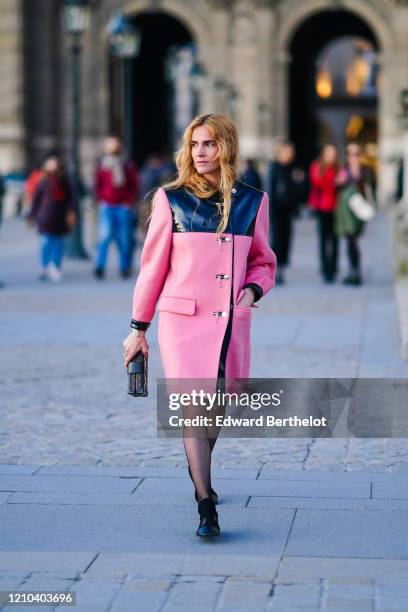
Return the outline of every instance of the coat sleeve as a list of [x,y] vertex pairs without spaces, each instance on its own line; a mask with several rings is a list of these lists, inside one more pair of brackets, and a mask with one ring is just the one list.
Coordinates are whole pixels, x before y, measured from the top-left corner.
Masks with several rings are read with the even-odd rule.
[[275,254],[269,244],[269,199],[266,191],[263,196],[259,207],[254,230],[254,235],[248,255],[246,276],[244,286],[253,288],[255,292],[255,301],[257,301],[271,289],[275,284],[275,275],[277,264],[277,259]]
[[27,218],[31,220],[35,221],[39,210],[41,205],[41,202],[43,197],[45,186],[45,182],[42,178],[38,183],[33,193],[29,212]]
[[154,196],[152,216],[141,255],[140,270],[133,292],[132,317],[132,326],[138,329],[147,329],[154,315],[156,305],[164,284],[169,269],[172,240],[172,216],[170,206],[164,189],[160,188]]

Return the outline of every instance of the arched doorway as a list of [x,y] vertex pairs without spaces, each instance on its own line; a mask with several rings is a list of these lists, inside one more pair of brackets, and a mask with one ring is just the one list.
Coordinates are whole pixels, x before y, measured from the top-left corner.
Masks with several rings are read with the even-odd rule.
[[299,162],[306,167],[315,156],[325,142],[334,142],[343,153],[347,140],[357,140],[366,146],[367,153],[375,157],[378,132],[377,108],[378,104],[377,88],[379,74],[377,60],[379,44],[375,34],[365,21],[355,14],[344,10],[332,10],[316,13],[303,22],[294,34],[290,44],[291,64],[289,78],[289,133],[298,150]]
[[[127,15],[127,19],[138,28],[141,35],[140,49],[138,55],[132,62],[130,84],[132,95],[132,153],[138,164],[142,164],[150,154],[173,150],[178,135],[177,124],[178,119],[176,109],[181,107],[190,120],[189,97],[193,98],[192,91],[186,91],[187,103],[175,104],[177,76],[174,71],[181,72],[181,78],[195,54],[194,42],[191,34],[179,20],[165,13],[155,11],[139,13],[134,17]],[[118,58],[110,57],[110,80],[111,88],[110,123],[111,131],[124,135],[125,129],[124,122],[123,101],[124,97],[123,62]]]

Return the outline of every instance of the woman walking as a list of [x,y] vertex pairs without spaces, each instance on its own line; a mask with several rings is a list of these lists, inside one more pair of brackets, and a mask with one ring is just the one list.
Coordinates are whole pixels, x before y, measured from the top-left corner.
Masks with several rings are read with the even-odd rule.
[[[176,180],[158,189],[153,199],[151,220],[141,258],[141,270],[134,289],[131,332],[124,342],[124,359],[125,367],[140,349],[147,355],[148,349],[145,334],[154,315],[156,304],[159,312],[159,345],[166,378],[217,379],[245,378],[249,377],[251,306],[274,286],[276,257],[269,245],[269,207],[267,194],[237,180],[238,135],[234,123],[224,115],[207,114],[196,117],[187,128],[176,160],[178,172]],[[220,533],[216,508],[217,496],[211,485],[211,455],[220,429],[209,428],[205,435],[193,436],[184,430],[184,443],[190,475],[194,483],[200,521],[196,534],[200,536],[214,536]]]
[[357,286],[362,284],[361,265],[361,255],[358,240],[364,229],[364,222],[359,219],[352,211],[349,205],[349,201],[352,196],[356,194],[361,194],[366,200],[371,201],[374,190],[374,178],[371,169],[362,163],[361,148],[357,143],[349,143],[346,150],[347,156],[346,167],[340,172],[338,183],[341,188],[339,195],[339,201],[335,214],[336,230],[337,236],[346,238],[347,244],[347,254],[349,262],[349,273],[343,280],[343,284],[353,285]]
[[59,282],[62,278],[61,268],[63,256],[63,238],[74,227],[76,220],[76,207],[68,181],[64,173],[59,155],[52,151],[46,157],[43,164],[43,173],[34,192],[31,208],[27,218],[29,223],[36,223],[41,238],[40,247],[40,265],[39,280],[49,279],[54,282]]
[[319,241],[320,271],[325,282],[330,283],[334,281],[337,273],[338,249],[338,242],[335,230],[335,218],[334,213],[337,202],[337,177],[340,169],[340,165],[337,148],[331,144],[326,144],[323,149],[319,158],[311,164],[309,175],[311,187],[308,202],[309,206],[316,211],[318,221]]

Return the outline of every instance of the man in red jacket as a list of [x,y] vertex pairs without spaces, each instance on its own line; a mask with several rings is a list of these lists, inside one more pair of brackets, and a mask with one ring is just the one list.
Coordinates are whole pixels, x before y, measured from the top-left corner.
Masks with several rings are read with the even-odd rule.
[[130,277],[133,233],[135,222],[135,204],[137,200],[139,188],[139,182],[137,170],[134,163],[124,157],[121,140],[116,137],[110,136],[104,141],[104,153],[96,168],[94,183],[95,198],[99,206],[99,238],[97,262],[94,272],[95,276],[101,280],[104,276],[108,250],[111,241],[115,240],[119,251],[120,263],[120,272],[123,278]]

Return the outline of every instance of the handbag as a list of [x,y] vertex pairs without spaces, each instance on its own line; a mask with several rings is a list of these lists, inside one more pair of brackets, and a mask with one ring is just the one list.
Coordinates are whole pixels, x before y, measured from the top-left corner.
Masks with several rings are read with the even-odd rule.
[[128,374],[128,394],[129,394],[135,397],[146,397],[148,394],[148,358],[144,356],[143,352],[139,351],[135,356],[128,364],[127,370]]
[[[360,221],[367,222],[371,220],[375,216],[376,210],[371,201],[364,197],[360,192],[355,192],[348,200],[348,205],[350,209],[354,214]],[[372,195],[371,187],[367,186],[365,187],[370,189],[371,197]]]

